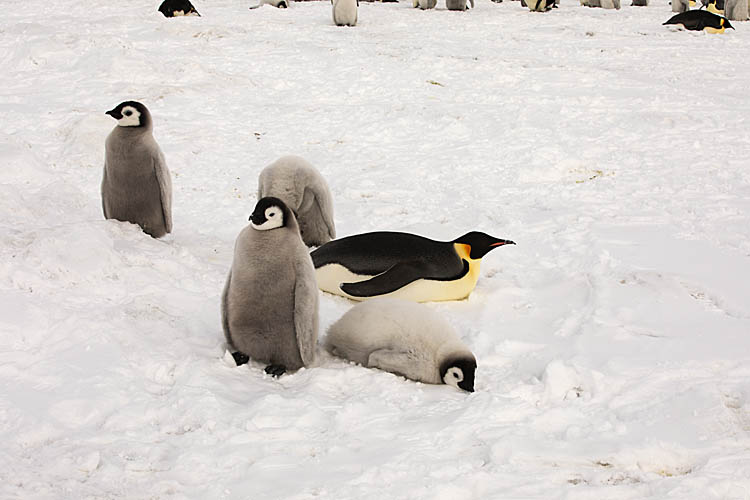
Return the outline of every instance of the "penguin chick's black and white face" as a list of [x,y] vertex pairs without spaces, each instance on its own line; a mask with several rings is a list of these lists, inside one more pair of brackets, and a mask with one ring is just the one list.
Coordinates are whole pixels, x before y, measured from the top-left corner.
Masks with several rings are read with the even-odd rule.
[[497,247],[510,244],[515,245],[513,241],[495,238],[484,233],[480,232],[472,231],[453,241],[454,243],[464,244],[470,246],[470,259],[480,259],[490,251]]
[[476,367],[476,360],[472,357],[458,357],[450,358],[442,363],[440,371],[443,382],[448,385],[470,392],[474,392],[474,382]]
[[133,101],[128,101],[121,103],[113,109],[108,111],[105,113],[115,118],[118,122],[118,126],[125,127],[139,127],[144,125],[144,120],[140,119],[145,115],[145,106],[139,102]]
[[265,197],[258,201],[254,210],[249,219],[253,228],[262,231],[276,229],[285,225],[286,213],[288,209],[284,203],[277,198],[271,197]]

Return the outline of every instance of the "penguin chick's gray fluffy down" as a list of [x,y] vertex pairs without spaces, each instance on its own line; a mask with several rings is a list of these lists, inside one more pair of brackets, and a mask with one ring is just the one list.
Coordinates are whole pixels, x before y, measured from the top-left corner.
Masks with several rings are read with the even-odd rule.
[[437,384],[444,383],[473,393],[476,362],[474,355],[461,341],[450,325],[426,306],[406,300],[387,298],[377,298],[354,306],[329,328],[326,339],[326,348],[335,355],[355,362],[367,367],[377,368],[426,383]]
[[272,196],[280,199],[295,212],[304,243],[309,246],[319,246],[335,238],[336,234],[333,216],[333,203],[328,184],[316,168],[304,159],[298,156],[288,155],[280,158],[262,170],[259,177],[258,198]]
[[172,191],[170,174],[162,152],[152,135],[152,119],[147,107],[137,101],[126,101],[106,113],[117,120],[117,125],[108,136],[105,143],[105,162],[101,190],[103,211],[106,219],[114,219],[138,224],[148,234],[157,239],[172,231]]
[[331,0],[332,6],[332,15],[334,23],[338,26],[355,26],[357,23],[357,14],[359,2],[358,0]]
[[222,296],[222,322],[226,340],[236,360],[250,358],[267,364],[265,372],[278,376],[289,370],[296,370],[313,362],[318,333],[318,292],[311,258],[300,237],[296,220],[291,210],[279,198],[267,197],[259,200],[250,218],[250,224],[240,232],[235,244],[233,261]]
[[748,1],[744,0],[726,0],[725,3],[724,14],[727,19],[731,20],[740,21],[744,21],[748,20]]

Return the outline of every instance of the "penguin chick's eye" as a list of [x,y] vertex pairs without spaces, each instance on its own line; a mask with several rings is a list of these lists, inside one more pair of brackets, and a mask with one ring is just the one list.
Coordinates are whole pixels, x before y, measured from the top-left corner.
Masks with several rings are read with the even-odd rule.
[[454,378],[458,379],[459,377],[458,373],[454,372],[453,375]]
[[126,116],[130,116],[132,115],[132,111],[128,110],[123,113]]

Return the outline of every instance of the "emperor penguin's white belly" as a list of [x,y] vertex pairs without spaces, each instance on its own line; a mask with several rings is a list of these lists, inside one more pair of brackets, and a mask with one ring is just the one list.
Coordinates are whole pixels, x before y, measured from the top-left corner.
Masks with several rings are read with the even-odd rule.
[[357,0],[333,0],[332,14],[334,23],[339,26],[355,26],[357,22]]
[[355,274],[340,264],[328,264],[316,269],[316,277],[319,288],[323,291],[358,301],[362,301],[375,297],[388,297],[397,298],[419,302],[459,300],[466,298],[473,291],[479,276],[480,264],[479,260],[470,261],[469,272],[457,280],[447,281],[424,279],[417,280],[395,291],[385,294],[362,297],[352,296],[341,290],[340,284],[364,281],[372,278],[372,276]]

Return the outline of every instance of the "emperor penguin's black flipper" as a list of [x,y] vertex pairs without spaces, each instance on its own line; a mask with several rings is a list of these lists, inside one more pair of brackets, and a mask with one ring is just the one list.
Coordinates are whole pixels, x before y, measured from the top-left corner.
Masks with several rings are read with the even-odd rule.
[[429,267],[422,262],[413,261],[397,263],[384,272],[368,280],[351,283],[344,283],[340,285],[341,290],[350,295],[356,297],[369,297],[391,293],[419,279],[427,277],[426,275],[429,271]]

